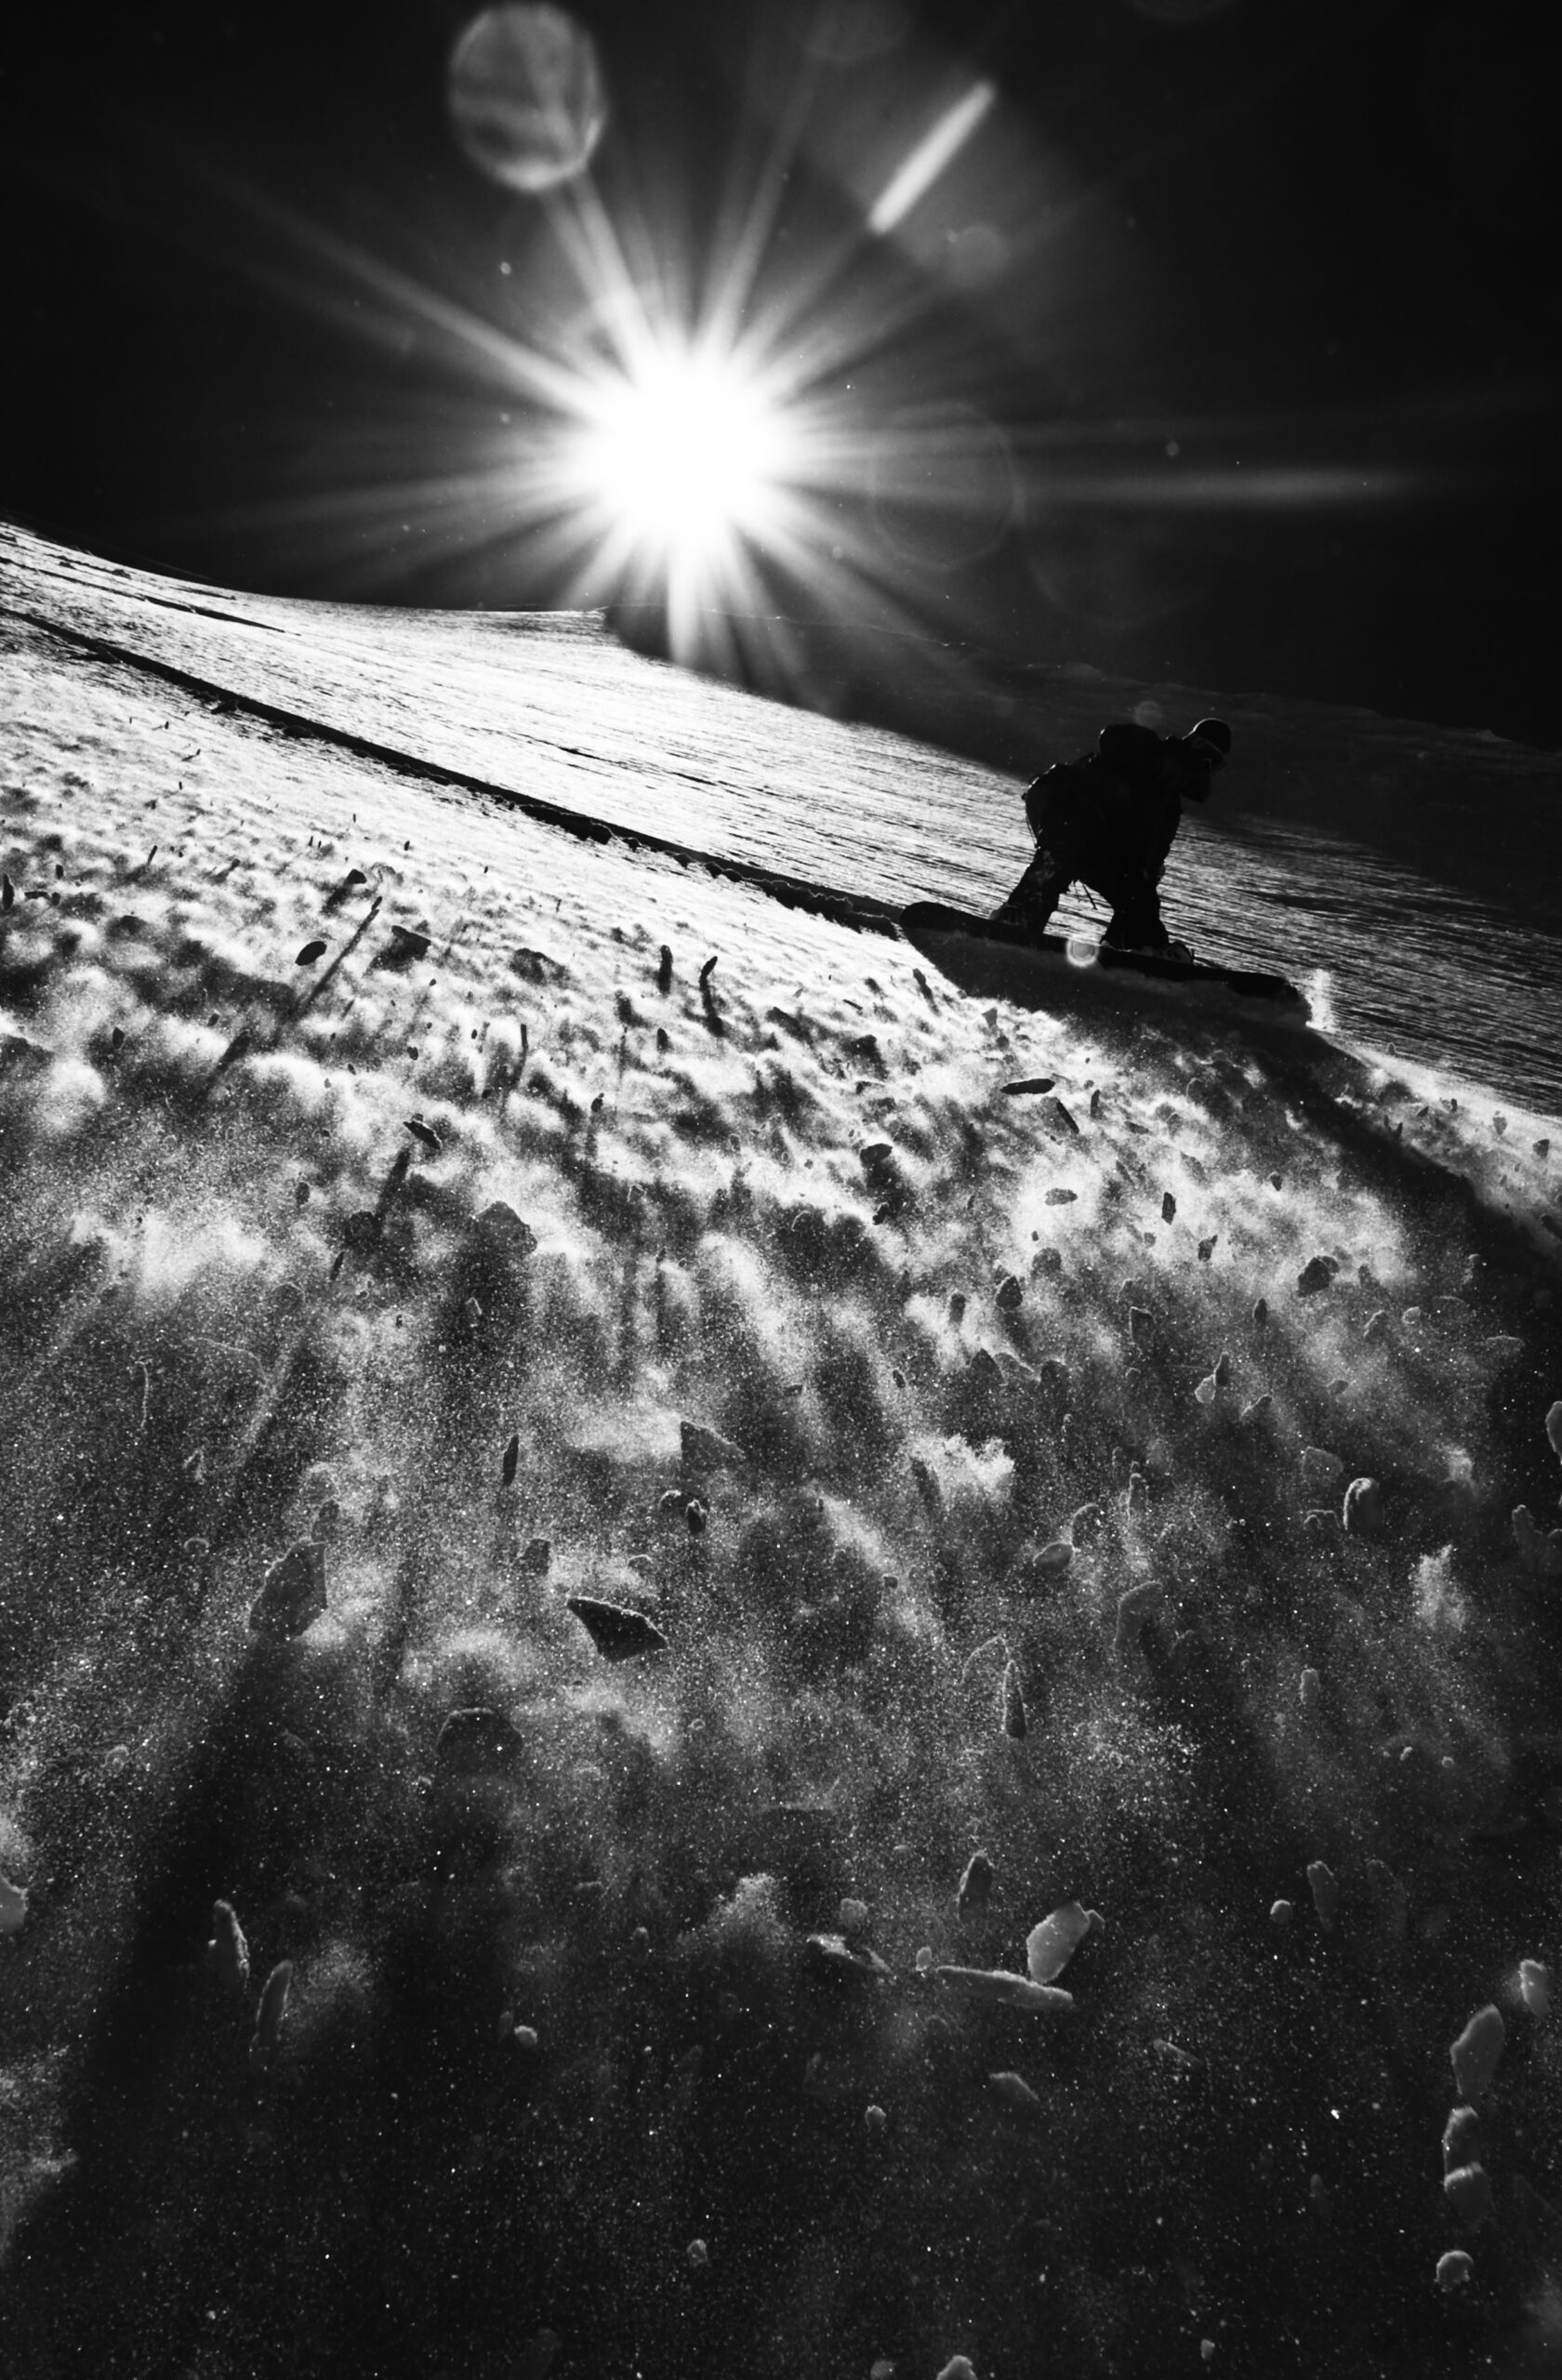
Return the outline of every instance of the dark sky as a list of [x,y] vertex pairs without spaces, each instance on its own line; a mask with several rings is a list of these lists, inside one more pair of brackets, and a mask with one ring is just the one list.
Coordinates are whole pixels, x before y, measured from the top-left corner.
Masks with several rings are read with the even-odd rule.
[[[722,229],[782,160],[749,301],[816,359],[809,390],[844,440],[821,532],[863,564],[862,599],[1007,653],[1376,707],[1562,743],[1562,673],[1555,668],[1562,284],[1554,164],[1562,54],[1552,8],[1508,0],[1030,0],[916,7],[907,0],[645,0],[623,8],[581,4],[611,105],[591,185],[637,278],[670,310],[711,283]],[[39,526],[190,575],[278,591],[417,602],[529,604],[579,591],[511,470],[537,436],[536,403],[506,383],[504,342],[556,347],[586,308],[549,208],[482,177],[459,152],[446,113],[445,60],[474,8],[345,0],[55,8],[22,0],[7,15],[0,137],[7,209],[0,506]],[[867,216],[932,123],[985,79],[994,104],[920,202],[883,232]],[[794,571],[778,602],[848,602]]]

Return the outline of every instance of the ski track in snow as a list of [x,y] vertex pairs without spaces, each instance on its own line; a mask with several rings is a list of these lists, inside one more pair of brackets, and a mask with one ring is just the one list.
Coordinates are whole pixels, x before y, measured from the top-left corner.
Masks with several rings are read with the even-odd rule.
[[[325,722],[606,821],[892,904],[932,896],[985,911],[1013,885],[1028,850],[1013,779],[869,725],[849,724],[763,701],[623,649],[591,615],[411,615],[275,601],[155,582],[170,590],[151,607],[138,599],[145,579],[9,533],[0,539],[0,602],[17,602]],[[1320,987],[1341,1035],[1554,1115],[1562,1113],[1562,942],[1526,899],[1510,914],[1330,826],[1307,825],[1305,787],[1287,794],[1288,815],[1185,816],[1162,892],[1169,919],[1201,952]],[[1375,780],[1400,763],[1412,809],[1418,751],[1437,732],[1382,722],[1373,751]],[[1082,893],[1060,912],[1060,926],[1098,932],[1103,913]],[[1216,803],[1243,801],[1239,758]],[[1449,790],[1442,786],[1437,849],[1448,846]],[[1473,816],[1470,832],[1486,834],[1491,813]]]

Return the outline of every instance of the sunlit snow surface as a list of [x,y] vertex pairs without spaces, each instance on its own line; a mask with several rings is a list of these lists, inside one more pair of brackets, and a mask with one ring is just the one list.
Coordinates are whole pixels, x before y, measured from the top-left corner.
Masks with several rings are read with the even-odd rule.
[[[757,700],[619,648],[594,615],[409,614],[269,600],[139,576],[0,528],[0,601],[100,635],[340,728],[606,820],[893,903],[932,897],[986,910],[1012,887],[1030,849],[1017,798],[1019,779],[888,732]],[[1202,954],[1307,980],[1321,970],[1340,1032],[1555,1116],[1562,1111],[1562,760],[1484,737],[1260,697],[1179,695],[1064,669],[1003,700],[1022,774],[1088,747],[1104,719],[1134,709],[1171,731],[1217,699],[1237,728],[1236,758],[1207,814],[1188,813],[1162,890],[1172,924]],[[1101,913],[1077,897],[1063,915],[1099,932]],[[939,650],[930,647],[921,693],[940,683]],[[950,696],[950,743],[970,723]]]
[[[264,724],[18,620],[48,611],[245,692],[544,795],[843,884],[945,891],[1007,867],[1012,787],[886,736],[785,712],[624,655],[588,624],[382,621],[132,582],[38,549],[8,563],[0,640],[0,2226],[6,2353],[28,2374],[523,2373],[705,2375],[1050,2371],[1067,2380],[1225,2368],[1317,2375],[1543,2370],[1555,2322],[1562,2058],[1530,1962],[1555,1965],[1562,1821],[1558,1160],[1544,1115],[1515,1099],[1172,1003],[1093,1020],[964,996],[911,948]],[[906,770],[960,790],[964,836],[906,807]],[[1060,1988],[1026,1952],[1052,1913],[1075,1946]]]

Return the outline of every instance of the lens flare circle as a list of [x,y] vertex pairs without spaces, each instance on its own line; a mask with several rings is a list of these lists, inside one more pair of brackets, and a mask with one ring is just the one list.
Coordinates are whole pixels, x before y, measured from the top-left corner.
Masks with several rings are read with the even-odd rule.
[[506,187],[535,196],[572,180],[586,169],[606,126],[607,111],[595,46],[588,33],[563,8],[546,5],[503,5],[484,10],[465,28],[450,57],[447,101],[456,136],[469,160],[482,172]]
[[781,413],[759,383],[748,377],[730,358],[664,350],[598,393],[591,422],[577,449],[576,469],[593,502],[608,515],[616,533],[643,558],[706,556],[735,538],[761,536],[774,509],[791,447]]

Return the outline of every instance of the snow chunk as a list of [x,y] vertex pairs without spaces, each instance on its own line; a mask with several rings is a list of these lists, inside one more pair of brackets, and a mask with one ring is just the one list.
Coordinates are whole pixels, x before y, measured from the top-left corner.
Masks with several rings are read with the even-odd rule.
[[1450,2047],[1449,2055],[1460,2099],[1473,2105],[1489,2091],[1505,2043],[1505,2026],[1498,2007],[1489,2003],[1474,2015]]
[[1061,1906],[1032,1929],[1026,1939],[1026,1965],[1032,1981],[1043,1984],[1052,1983],[1087,1936],[1103,1924],[1097,1912],[1085,1910],[1077,1899]]
[[1346,1488],[1343,1510],[1344,1527],[1349,1535],[1376,1535],[1384,1525],[1381,1484],[1373,1478],[1364,1476],[1354,1479]]
[[999,2005],[1038,2014],[1061,2014],[1072,2009],[1074,2003],[1071,1993],[1003,1970],[985,1970],[958,1965],[938,1965],[933,1971],[938,1982],[956,1996],[982,2004]]

